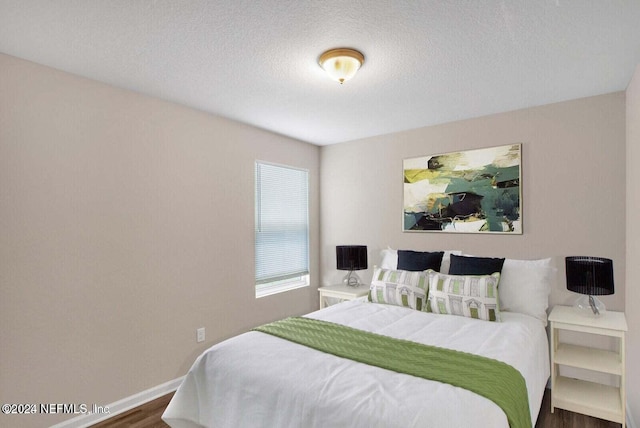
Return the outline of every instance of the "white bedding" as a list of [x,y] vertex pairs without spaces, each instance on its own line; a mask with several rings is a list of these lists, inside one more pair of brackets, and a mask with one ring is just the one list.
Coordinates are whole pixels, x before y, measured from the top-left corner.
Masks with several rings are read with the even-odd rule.
[[[506,416],[498,406],[489,400],[464,389],[370,366],[324,353],[259,332],[249,332],[215,345],[197,359],[163,415],[163,419],[174,428],[193,427],[318,427],[429,427],[466,428],[471,427],[508,428]],[[394,306],[357,301],[351,301],[328,307],[307,316],[389,336],[481,355],[507,363],[519,370],[526,380],[532,420],[535,424],[549,374],[548,342],[545,329],[540,320],[518,313],[501,312],[502,322],[490,322],[449,315],[437,315]]]

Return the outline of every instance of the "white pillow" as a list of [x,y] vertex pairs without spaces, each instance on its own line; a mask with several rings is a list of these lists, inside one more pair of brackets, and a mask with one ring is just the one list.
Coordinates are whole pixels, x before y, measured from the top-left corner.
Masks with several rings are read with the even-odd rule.
[[549,305],[549,295],[551,291],[551,284],[556,269],[552,265],[552,258],[536,260],[527,260],[505,259],[499,283],[499,290],[500,310],[522,313],[540,319],[546,327],[547,321],[547,315],[546,311]]
[[398,255],[397,250],[389,248],[381,250],[381,262],[379,266],[382,269],[396,270],[398,262]]
[[[389,247],[381,251],[381,262],[379,267],[383,269],[389,269],[396,270],[398,262],[398,255],[397,250]],[[445,273],[449,273],[450,259],[450,254],[460,255],[463,253],[458,250],[446,250],[444,254],[441,265],[440,272]]]

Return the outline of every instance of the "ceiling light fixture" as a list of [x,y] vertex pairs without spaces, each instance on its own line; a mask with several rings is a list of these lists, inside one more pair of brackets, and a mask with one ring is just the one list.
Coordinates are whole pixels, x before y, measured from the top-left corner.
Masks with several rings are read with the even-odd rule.
[[332,49],[325,52],[319,57],[319,64],[329,75],[332,79],[337,81],[341,84],[353,77],[364,62],[364,55],[359,51],[349,48],[340,48],[336,49]]

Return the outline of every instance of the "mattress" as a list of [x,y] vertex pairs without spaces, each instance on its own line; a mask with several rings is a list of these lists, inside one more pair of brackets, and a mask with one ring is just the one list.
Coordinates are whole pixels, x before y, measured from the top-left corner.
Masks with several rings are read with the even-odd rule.
[[[215,427],[427,427],[478,427],[505,428],[509,426],[504,412],[492,401],[461,388],[367,365],[321,352],[263,333],[251,331],[215,345],[198,357],[162,417],[172,428]],[[501,322],[491,322],[450,315],[438,315],[400,307],[357,300],[331,306],[306,316],[392,337],[476,354],[502,361],[516,368],[526,381],[531,419],[535,423],[550,372],[547,335],[543,323],[538,319],[519,313],[501,312]]]

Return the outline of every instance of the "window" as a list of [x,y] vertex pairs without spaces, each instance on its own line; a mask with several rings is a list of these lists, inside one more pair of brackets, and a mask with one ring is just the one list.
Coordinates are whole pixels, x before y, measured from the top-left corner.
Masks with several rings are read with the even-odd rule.
[[260,162],[256,162],[255,167],[255,264],[256,298],[309,285],[308,171],[299,169]]

